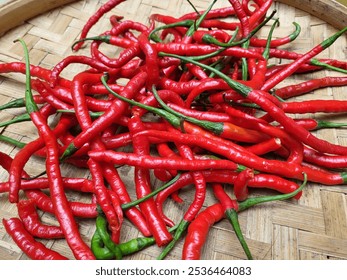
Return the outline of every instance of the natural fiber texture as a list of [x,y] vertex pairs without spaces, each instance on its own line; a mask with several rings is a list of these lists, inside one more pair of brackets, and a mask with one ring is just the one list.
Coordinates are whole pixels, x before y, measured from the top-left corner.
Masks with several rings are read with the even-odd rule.
[[[277,202],[254,207],[240,214],[241,227],[255,259],[347,259],[347,186],[324,186],[310,183],[304,191],[302,198],[298,202],[294,201]],[[3,35],[0,41],[0,62],[19,61],[23,59],[22,46],[13,43],[13,39],[23,38],[29,46],[31,63],[51,68],[64,57],[71,54],[71,45],[78,36],[84,24],[97,8],[107,1],[84,0],[59,8],[30,20],[21,26]],[[289,45],[291,49],[303,53],[336,31],[334,28],[302,11],[277,3],[272,7],[278,10],[277,15],[280,19],[280,27],[275,30],[275,36],[281,37],[293,30],[292,22],[297,21],[302,27],[302,32],[297,40]],[[89,35],[96,35],[110,27],[108,18],[113,12],[128,19],[147,23],[148,16],[154,12],[176,16],[193,11],[188,3],[182,0],[172,1],[136,0],[123,3],[100,21],[91,31]],[[224,220],[214,226],[209,235],[202,254],[202,259],[245,259],[245,255],[229,223]],[[10,74],[0,77],[0,99],[2,104],[14,99],[24,96],[24,75]],[[23,259],[27,258],[6,233],[4,227],[0,223],[0,259]],[[32,124],[24,123],[9,126],[0,130],[2,134],[27,142],[37,137],[37,132]],[[169,200],[165,205],[166,215],[175,221],[179,221],[194,192],[186,188],[180,194],[187,202],[179,205]],[[318,137],[347,146],[347,129],[325,129],[317,132]],[[331,57],[346,61],[346,37],[342,37],[331,47],[318,57],[324,58]],[[346,88],[330,88],[315,91],[308,97],[316,99],[346,99]],[[0,219],[17,216],[16,205],[9,204],[7,194],[0,194]],[[46,245],[70,258],[74,258],[65,241],[42,240]],[[94,220],[80,220],[79,225],[84,239],[89,242],[95,229]],[[153,246],[137,254],[127,257],[127,259],[155,259],[162,250]],[[29,174],[36,175],[44,170],[44,161],[33,157],[25,168]],[[126,221],[121,235],[122,241],[129,240],[140,234]],[[311,78],[325,76],[328,70],[284,81],[281,85],[296,83]],[[122,167],[120,173],[130,190],[133,186],[131,168]],[[62,170],[65,175],[89,176],[87,172],[65,165]],[[65,77],[70,77],[85,68],[81,65],[75,64],[70,66],[61,74]],[[0,122],[10,119],[24,109],[13,109],[0,112]],[[19,150],[1,142],[0,151],[7,153],[13,157]],[[167,259],[181,259],[182,240]],[[206,8],[210,0],[197,0],[193,3],[200,9]],[[54,217],[48,214],[43,214],[42,218],[45,223],[57,224]],[[205,205],[211,205],[215,199],[209,190]],[[7,173],[0,168],[0,181],[7,181]],[[258,35],[265,38],[270,27],[265,27]],[[80,50],[79,54],[89,54],[89,48]],[[227,5],[229,1],[218,1],[217,6]],[[252,194],[265,194],[260,190],[252,190]],[[334,120],[340,121],[346,117],[338,115]],[[70,194],[71,199],[77,198],[75,193]],[[329,75],[340,75],[329,71]],[[129,193],[134,196],[134,190]],[[319,114],[313,117],[319,118]]]

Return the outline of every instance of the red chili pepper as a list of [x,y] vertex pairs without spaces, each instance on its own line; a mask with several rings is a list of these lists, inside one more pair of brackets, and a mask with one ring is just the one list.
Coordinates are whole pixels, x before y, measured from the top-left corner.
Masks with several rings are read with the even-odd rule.
[[[133,153],[129,153],[119,152],[107,150],[108,151],[90,151],[89,156],[97,161],[105,162],[108,161],[113,164],[122,165],[124,164],[136,167],[142,167],[148,169],[163,168],[181,170],[187,170],[198,171],[210,168],[236,170],[240,167],[238,165],[228,160],[200,160],[196,159],[192,160],[184,159],[178,159],[157,157],[149,155],[142,155]],[[138,135],[144,135],[146,134],[140,133]]]
[[304,94],[320,88],[338,86],[343,86],[347,85],[347,77],[331,77],[327,76],[329,77],[325,77],[318,79],[314,79],[297,84],[284,87],[275,90],[276,95],[284,99],[286,99]]
[[34,260],[67,260],[67,258],[60,254],[52,250],[47,248],[44,244],[35,240],[32,235],[31,235],[25,230],[24,226],[21,221],[17,218],[12,218],[8,219],[3,219],[2,221],[5,228],[8,234],[12,237],[15,242],[27,256]]
[[[164,220],[162,220],[158,213],[154,203],[154,199],[150,199],[140,204],[140,208],[147,220],[149,228],[153,235],[155,239],[158,246],[162,246],[168,243],[173,238],[169,232],[166,227]],[[142,132],[143,127],[140,118],[135,115],[129,120],[129,130],[133,137],[133,147],[135,155],[140,156],[145,156],[149,155],[149,144],[146,137],[138,137],[133,135],[141,130]],[[148,168],[141,164],[136,167],[134,172],[137,197],[141,198],[147,195],[151,192],[150,179],[150,174]]]
[[306,177],[304,174],[304,181],[300,187],[291,193],[282,195],[250,198],[236,205],[226,195],[220,185],[215,185],[215,190],[217,190],[217,196],[221,201],[221,203],[214,204],[209,206],[197,216],[197,218],[190,224],[183,248],[182,259],[196,260],[200,259],[200,254],[210,228],[217,222],[221,220],[225,214],[231,222],[238,237],[246,253],[248,258],[252,258],[249,249],[242,236],[242,233],[238,223],[238,219],[237,212],[240,212],[253,206],[261,203],[292,198],[300,192],[306,184]]
[[325,113],[343,113],[347,111],[347,101],[345,100],[305,100],[301,101],[283,102],[283,111],[286,113],[304,114],[309,113],[316,113],[320,112]]
[[248,188],[247,188],[249,180],[251,180],[254,176],[253,170],[249,169],[248,169],[241,171],[237,177],[234,184],[234,193],[237,200],[240,201],[246,200],[248,196]]
[[[121,204],[125,204],[131,202],[131,199],[129,195],[126,187],[124,183],[120,177],[116,169],[108,168],[103,168],[103,172],[104,176],[108,182],[112,190],[117,193],[119,199]],[[129,219],[141,232],[145,236],[150,236],[151,234],[149,229],[145,218],[141,212],[135,207],[133,207],[124,211],[124,213]]]
[[[74,153],[77,149],[81,147],[95,137],[102,131],[115,121],[118,117],[122,115],[128,107],[126,103],[118,100],[114,100],[105,113],[100,117],[93,122],[91,126],[81,132],[67,148],[61,158],[63,159],[69,156]],[[144,86],[147,76],[146,72],[141,72],[135,76],[128,83],[125,87],[123,92],[124,96],[132,98],[138,90]]]
[[[164,259],[169,253],[181,237],[183,233],[187,228],[189,224],[196,216],[201,209],[205,200],[206,196],[206,182],[202,172],[193,172],[192,175],[196,191],[195,192],[194,199],[185,213],[182,219],[179,223],[172,240],[164,249],[161,253],[157,259]],[[194,160],[194,155],[192,151],[189,146],[184,145],[180,144],[177,144],[178,149],[182,157],[190,160]]]
[[[89,19],[83,28],[80,37],[80,39],[82,39],[86,37],[89,31],[99,20],[102,16],[108,12],[121,3],[125,1],[126,0],[110,0],[100,7],[94,15],[89,18]],[[84,42],[80,42],[80,43],[74,46],[74,51],[76,51],[82,47],[83,43]]]
[[[19,62],[13,62],[11,63],[0,63],[0,73],[7,73],[11,72],[20,73],[24,74],[26,70],[26,66],[25,63]],[[39,66],[30,65],[30,70],[32,77],[36,77],[45,81],[49,81],[52,72],[49,70]],[[69,87],[70,85],[70,81],[62,78],[59,81],[59,85],[66,86],[64,87]]]
[[185,241],[182,253],[182,259],[186,260],[188,259],[192,260],[196,260],[200,259],[201,250],[207,238],[210,227],[220,220],[224,217],[224,212],[223,208],[221,204],[217,203],[209,206],[202,212],[198,215],[196,219],[192,222],[188,228],[188,232]]
[[249,19],[240,2],[236,0],[229,0],[230,3],[233,7],[236,15],[240,21],[241,27],[242,36],[245,37],[250,33],[250,26]]
[[[27,197],[35,202],[35,205],[43,211],[48,213],[55,214],[55,208],[52,201],[50,197],[40,190],[36,190],[28,189],[30,190],[26,190],[26,195]],[[91,203],[73,202],[69,202],[69,206],[71,209],[72,213],[74,217],[87,218],[94,218],[98,215],[97,208],[97,204],[93,202]]]
[[334,43],[341,35],[347,31],[347,27],[346,27],[325,40],[320,44],[315,47],[311,50],[297,59],[286,67],[280,72],[275,76],[267,80],[261,89],[265,91],[267,91],[273,88],[280,82],[282,81],[293,73],[304,63],[315,57],[315,56]]
[[39,216],[36,210],[34,202],[30,200],[22,200],[17,203],[18,214],[23,223],[26,230],[32,235],[36,237],[41,238],[49,239],[64,238],[64,234],[60,227],[51,225],[46,225],[41,223]]
[[31,85],[30,67],[28,51],[24,41],[20,40],[20,41],[23,46],[25,54],[27,67],[26,72],[26,105],[27,111],[38,130],[39,133],[46,145],[47,149],[46,170],[50,183],[50,191],[57,218],[66,238],[67,241],[74,254],[77,259],[95,259],[95,258],[89,247],[85,244],[81,237],[77,226],[70,208],[65,194],[60,170],[58,145],[55,137],[51,130],[43,118],[32,98]]
[[263,155],[277,150],[281,148],[282,146],[282,142],[280,138],[271,138],[268,140],[266,140],[257,144],[251,145],[253,146],[248,146],[246,149],[250,152],[256,155]]

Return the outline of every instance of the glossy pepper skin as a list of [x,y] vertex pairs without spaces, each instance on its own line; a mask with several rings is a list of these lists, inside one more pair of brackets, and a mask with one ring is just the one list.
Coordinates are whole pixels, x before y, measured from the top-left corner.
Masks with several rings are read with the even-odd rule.
[[67,260],[67,258],[60,254],[52,250],[47,248],[44,244],[35,240],[32,235],[29,234],[24,227],[24,226],[20,219],[16,218],[12,218],[8,219],[3,219],[2,221],[5,228],[7,232],[13,239],[16,243],[27,256],[34,260]]
[[65,237],[77,260],[78,259],[95,259],[95,258],[90,249],[82,239],[70,207],[69,206],[64,189],[60,168],[59,157],[59,150],[56,138],[40,113],[32,97],[31,85],[30,66],[28,51],[24,41],[20,41],[23,46],[25,54],[27,67],[26,70],[26,107],[27,111],[46,145],[47,149],[46,170],[49,179],[51,196],[57,218],[62,229]]

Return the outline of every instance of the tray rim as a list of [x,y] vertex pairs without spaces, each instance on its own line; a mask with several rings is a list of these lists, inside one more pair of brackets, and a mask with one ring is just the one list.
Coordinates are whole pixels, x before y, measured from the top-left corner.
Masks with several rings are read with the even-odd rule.
[[[55,8],[75,2],[79,1],[81,0],[51,0],[47,1],[37,0],[11,0],[4,5],[0,5],[0,36],[1,36],[8,31],[20,25],[24,22],[41,14],[49,11]],[[277,0],[273,2],[279,2],[302,10],[312,15],[321,19],[336,28],[341,29],[347,26],[347,6],[335,0],[324,0],[316,1],[314,6],[311,0]]]
[[75,0],[51,0],[47,1],[37,0],[10,0],[10,1],[0,6],[0,36],[1,36],[8,31],[24,23],[25,21],[35,17],[41,14],[49,11],[53,9],[77,1]]

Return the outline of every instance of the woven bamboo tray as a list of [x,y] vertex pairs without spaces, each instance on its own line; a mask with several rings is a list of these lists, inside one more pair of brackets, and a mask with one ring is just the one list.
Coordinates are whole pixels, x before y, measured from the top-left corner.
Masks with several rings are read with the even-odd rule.
[[[271,203],[255,207],[240,214],[241,228],[256,260],[308,260],[347,259],[347,186],[324,186],[316,184],[309,184],[300,200]],[[23,59],[22,47],[13,44],[13,40],[22,37],[29,45],[31,61],[34,64],[51,68],[64,57],[71,54],[70,46],[78,36],[84,24],[89,17],[106,0],[54,1],[9,1],[0,8],[0,31],[3,35],[0,40],[0,62],[19,61]],[[297,40],[289,47],[299,52],[305,52],[341,27],[346,25],[347,8],[331,0],[315,1],[313,9],[310,1],[287,1],[283,0],[275,3],[272,7],[277,9],[281,24],[274,35],[280,37],[291,32],[293,28],[292,22],[298,22],[302,27],[302,32]],[[190,5],[184,0],[173,1],[165,0],[158,1],[150,0],[128,0],[112,11],[128,19],[147,23],[148,16],[153,13],[161,13],[176,16],[192,11]],[[227,221],[222,221],[214,226],[210,232],[202,254],[202,259],[245,259],[244,253]],[[24,75],[8,74],[0,77],[0,96],[1,104],[24,95]],[[0,223],[0,260],[28,259],[6,233],[4,227]],[[13,125],[0,129],[0,133],[27,142],[37,138],[37,132],[32,124]],[[328,129],[317,132],[318,137],[347,146],[347,129]],[[340,60],[346,60],[346,37],[341,37],[333,46],[321,54],[321,58],[333,57]],[[310,97],[326,99],[346,99],[346,88],[330,88],[315,91]],[[0,219],[17,216],[16,206],[8,202],[7,194],[0,194]],[[178,205],[169,201],[165,206],[167,215],[175,221],[179,221],[188,204]],[[80,230],[85,241],[89,242],[95,229],[94,220],[79,220]],[[50,241],[41,240],[49,247],[73,259],[71,252],[64,240]],[[155,259],[161,251],[156,245],[139,253],[126,258],[128,259]],[[44,170],[44,162],[36,158],[32,158],[25,168],[29,174],[37,174]],[[326,71],[293,78],[282,83],[283,85],[328,75],[339,75]],[[137,237],[139,233],[126,221],[122,233],[122,241]],[[106,30],[109,26],[108,13],[91,31],[89,35],[98,35],[100,30]],[[0,111],[0,122],[13,118],[16,114],[23,113],[22,109]],[[65,166],[63,170],[64,175],[89,176],[86,171]],[[85,68],[77,64],[63,71],[62,76],[70,77]],[[120,173],[131,189],[132,183],[132,174],[130,168],[122,168]],[[0,151],[13,156],[19,151],[8,144],[0,143]],[[180,259],[183,242],[180,242],[167,259]],[[46,213],[41,216],[44,223],[58,224],[52,216]],[[200,9],[206,8],[209,0],[197,0],[193,3]],[[215,200],[210,192],[204,206],[212,204]],[[7,173],[0,168],[0,181],[7,180]],[[181,195],[189,200],[193,193],[186,189]],[[82,200],[81,196],[71,192],[68,198]],[[333,118],[338,122],[347,118],[342,114]],[[265,27],[259,36],[265,38],[269,29]],[[217,6],[227,5],[228,1],[217,1]],[[79,53],[88,55],[88,48]],[[291,3],[295,8],[283,3]],[[318,114],[312,116],[319,118]]]

